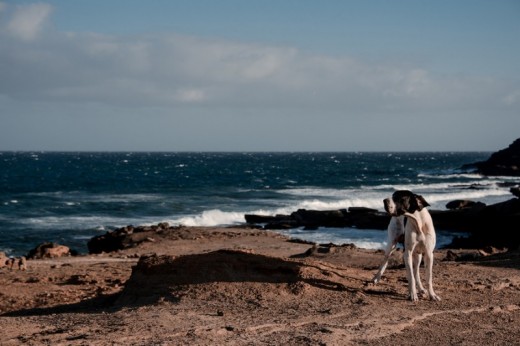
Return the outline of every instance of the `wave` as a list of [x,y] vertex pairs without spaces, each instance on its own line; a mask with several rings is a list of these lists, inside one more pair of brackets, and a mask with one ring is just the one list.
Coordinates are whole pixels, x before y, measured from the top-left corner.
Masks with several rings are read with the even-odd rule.
[[213,226],[230,225],[245,222],[244,213],[240,212],[227,212],[216,209],[204,211],[203,210],[202,214],[193,216],[187,216],[176,219],[170,220],[163,220],[171,224],[187,226]]
[[140,225],[146,222],[154,222],[150,219],[137,218],[131,219],[123,217],[95,216],[45,216],[41,217],[34,217],[17,220],[17,226],[24,229],[28,227],[32,229],[41,230],[91,230],[102,231],[106,230],[106,227],[123,227],[130,224]]

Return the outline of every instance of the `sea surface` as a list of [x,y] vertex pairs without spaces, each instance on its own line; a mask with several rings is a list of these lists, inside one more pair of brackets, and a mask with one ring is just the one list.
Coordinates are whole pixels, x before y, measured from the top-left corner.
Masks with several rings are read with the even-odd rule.
[[[508,187],[501,185],[514,180],[507,177],[484,177],[461,169],[462,165],[488,159],[490,152],[377,153],[354,152],[322,153],[305,152],[285,153],[158,153],[16,152],[0,152],[0,250],[10,255],[23,255],[42,242],[51,241],[66,245],[82,253],[87,253],[86,243],[92,237],[126,225],[146,225],[168,222],[172,225],[209,226],[242,224],[246,213],[267,215],[288,214],[300,208],[322,210],[356,207],[368,207],[383,210],[382,200],[396,190],[409,189],[424,196],[434,209],[445,209],[445,203],[455,199],[468,199],[491,204],[511,198]],[[386,242],[386,232],[379,230],[361,230],[349,228],[321,228],[313,231],[298,229],[280,232],[298,238],[325,243],[353,243],[364,248],[381,248]],[[449,230],[438,230],[438,247],[450,242],[452,235]]]

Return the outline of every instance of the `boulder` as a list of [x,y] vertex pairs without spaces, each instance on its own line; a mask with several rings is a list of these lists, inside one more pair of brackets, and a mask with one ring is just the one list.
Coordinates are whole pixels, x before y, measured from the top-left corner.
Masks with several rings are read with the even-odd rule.
[[27,258],[32,259],[55,258],[64,256],[68,256],[72,255],[70,248],[66,246],[57,244],[52,242],[47,242],[39,245],[35,248],[29,251]]
[[484,203],[480,202],[476,202],[469,200],[453,200],[455,201],[451,201],[446,204],[446,208],[450,210],[454,210],[468,208],[478,208],[480,209],[486,206]]

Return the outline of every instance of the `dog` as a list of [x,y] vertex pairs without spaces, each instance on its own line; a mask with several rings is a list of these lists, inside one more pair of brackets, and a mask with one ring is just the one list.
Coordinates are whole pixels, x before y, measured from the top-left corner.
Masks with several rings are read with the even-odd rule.
[[433,252],[436,242],[436,236],[432,218],[426,207],[430,206],[423,197],[407,190],[401,190],[393,193],[392,197],[384,199],[384,207],[387,213],[392,216],[388,228],[388,243],[386,248],[384,261],[377,272],[372,281],[375,285],[379,282],[388,264],[389,258],[396,248],[398,243],[404,239],[404,260],[408,284],[410,301],[418,301],[417,288],[422,295],[426,295],[426,291],[421,282],[419,271],[421,261],[424,255],[424,260],[426,273],[427,291],[430,299],[436,301],[441,301],[440,297],[434,292],[432,281],[433,258]]

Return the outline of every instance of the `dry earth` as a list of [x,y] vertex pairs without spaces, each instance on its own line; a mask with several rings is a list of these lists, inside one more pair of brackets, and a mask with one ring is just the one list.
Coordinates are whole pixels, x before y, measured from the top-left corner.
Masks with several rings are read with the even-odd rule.
[[518,250],[483,257],[477,250],[452,251],[460,256],[458,261],[446,261],[447,250],[435,251],[434,286],[442,301],[434,302],[424,298],[414,304],[407,299],[406,277],[400,253],[395,254],[382,282],[376,286],[366,283],[372,278],[383,256],[381,251],[364,250],[349,246],[336,247],[322,246],[310,251],[312,245],[292,242],[277,234],[256,230],[229,228],[179,228],[177,235],[148,241],[135,248],[111,254],[28,261],[28,269],[23,271],[0,268],[0,345],[390,345],[516,345],[520,344],[520,254]]

